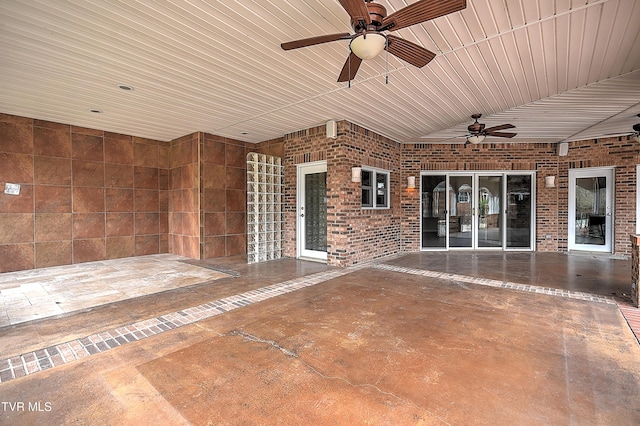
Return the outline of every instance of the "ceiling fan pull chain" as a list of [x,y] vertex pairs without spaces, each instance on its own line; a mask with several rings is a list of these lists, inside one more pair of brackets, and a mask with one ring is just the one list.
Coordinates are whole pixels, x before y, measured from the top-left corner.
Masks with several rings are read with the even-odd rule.
[[388,52],[389,42],[387,38],[385,44],[386,44],[385,51],[386,51],[385,56],[385,84],[388,84],[389,82],[389,67],[388,60],[389,50]]

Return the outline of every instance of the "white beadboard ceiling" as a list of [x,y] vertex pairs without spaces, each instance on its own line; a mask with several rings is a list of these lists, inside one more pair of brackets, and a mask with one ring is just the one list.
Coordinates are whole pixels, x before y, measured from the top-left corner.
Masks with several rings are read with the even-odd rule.
[[[351,32],[349,17],[337,0],[202,0],[198,1],[32,0],[1,0],[0,5],[0,112],[167,141],[199,130],[239,140],[259,142],[318,125],[332,119],[345,119],[400,142],[462,142],[473,113],[480,112],[487,127],[507,123],[516,125],[516,141],[558,142],[632,133],[632,125],[640,121],[640,0],[467,0],[467,9],[393,33],[437,53],[436,59],[420,70],[390,55],[364,61],[352,85],[335,82],[349,52],[346,40],[284,52],[279,43],[330,33]],[[391,13],[415,0],[378,0]],[[133,92],[117,88],[121,84],[133,86]],[[384,84],[387,66],[390,83]]]

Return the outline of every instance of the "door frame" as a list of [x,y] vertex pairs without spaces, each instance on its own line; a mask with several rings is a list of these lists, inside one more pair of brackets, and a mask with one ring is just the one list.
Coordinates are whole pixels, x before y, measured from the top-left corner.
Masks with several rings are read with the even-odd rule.
[[316,162],[303,163],[297,165],[296,206],[296,258],[303,259],[326,262],[327,258],[327,251],[322,252],[310,250],[306,250],[304,245],[305,237],[305,229],[306,225],[303,213],[303,209],[305,202],[305,175],[308,174],[327,172],[327,161],[318,161]]
[[[568,188],[567,247],[568,251],[580,251],[610,253],[614,253],[615,219],[615,167],[591,167],[593,168],[570,169],[568,176]],[[599,176],[604,176],[607,180],[605,224],[605,242],[602,246],[590,244],[579,244],[575,243],[575,233],[576,219],[575,214],[576,178],[593,177]]]

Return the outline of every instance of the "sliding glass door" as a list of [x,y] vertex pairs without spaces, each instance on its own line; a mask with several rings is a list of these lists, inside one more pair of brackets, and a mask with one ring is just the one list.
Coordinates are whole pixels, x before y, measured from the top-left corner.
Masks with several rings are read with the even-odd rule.
[[512,173],[498,172],[466,173],[450,172],[433,174],[425,173],[421,176],[421,222],[422,238],[421,247],[426,250],[435,249],[473,249],[532,250],[534,246],[533,173]]

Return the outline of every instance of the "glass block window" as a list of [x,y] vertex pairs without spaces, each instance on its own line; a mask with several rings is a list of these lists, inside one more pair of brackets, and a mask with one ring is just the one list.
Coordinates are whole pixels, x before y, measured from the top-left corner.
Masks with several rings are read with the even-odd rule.
[[254,263],[283,258],[284,248],[284,168],[281,158],[257,153],[248,153],[247,159],[247,263]]

